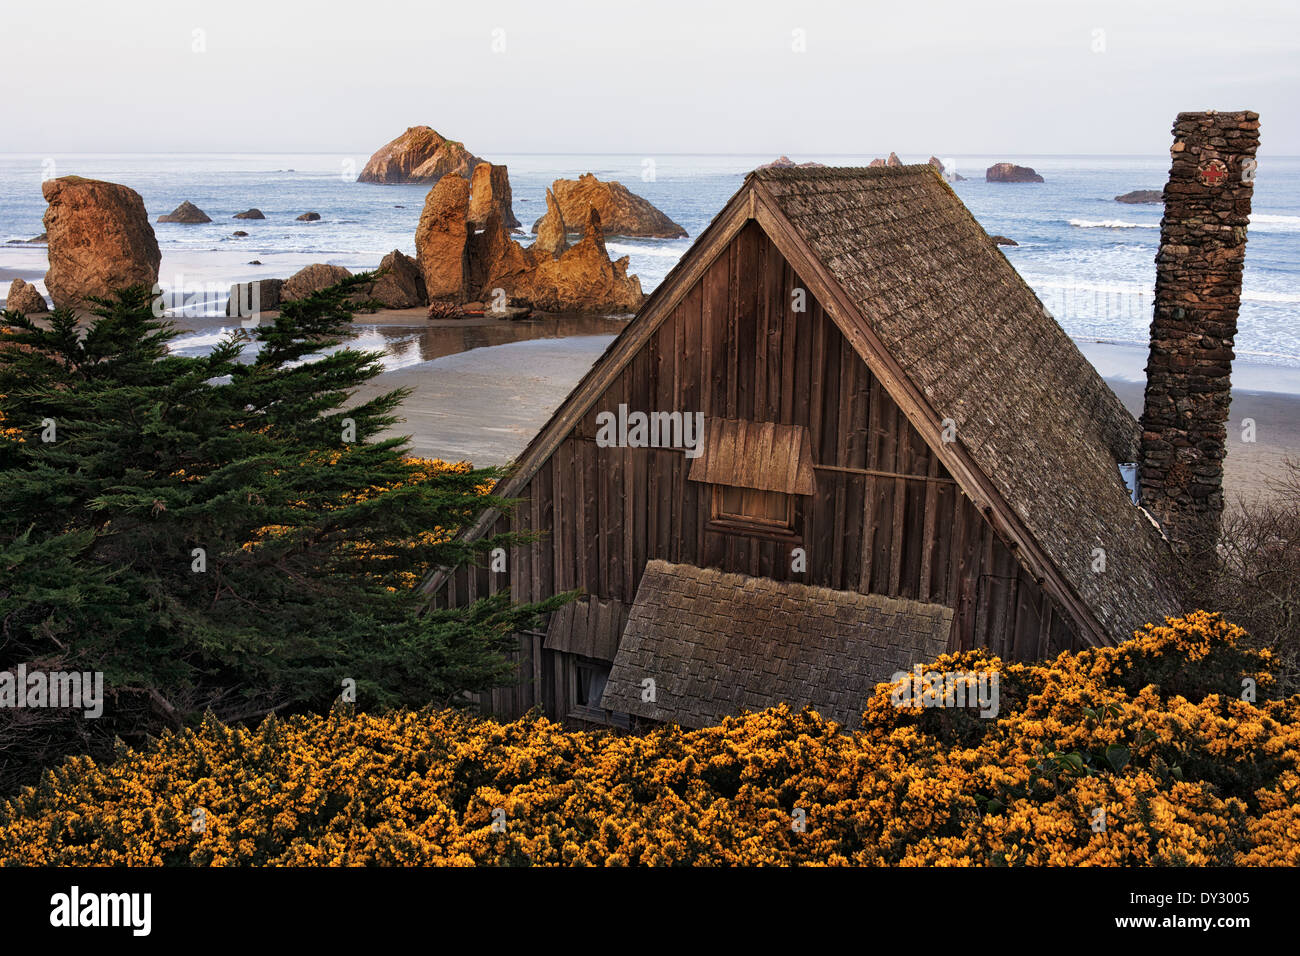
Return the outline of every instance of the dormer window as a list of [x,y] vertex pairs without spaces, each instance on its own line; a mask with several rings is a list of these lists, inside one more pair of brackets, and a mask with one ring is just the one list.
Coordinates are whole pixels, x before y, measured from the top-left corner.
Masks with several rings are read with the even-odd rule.
[[761,531],[793,532],[795,519],[794,496],[780,492],[758,490],[720,485],[713,485],[712,522]]
[[759,535],[796,536],[799,515],[797,496],[814,494],[815,484],[808,431],[805,427],[727,419],[706,419],[699,457],[691,465],[688,479],[711,485],[711,507],[709,528],[716,531]]

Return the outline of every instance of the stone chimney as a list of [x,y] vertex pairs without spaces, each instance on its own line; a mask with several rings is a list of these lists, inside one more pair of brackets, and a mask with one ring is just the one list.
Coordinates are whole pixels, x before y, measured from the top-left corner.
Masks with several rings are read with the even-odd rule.
[[1223,507],[1222,483],[1230,396],[1230,379],[1259,134],[1258,113],[1220,111],[1180,113],[1174,123],[1171,172],[1165,188],[1144,407],[1139,468],[1141,502],[1159,523],[1176,550],[1185,555],[1203,554],[1217,541]]

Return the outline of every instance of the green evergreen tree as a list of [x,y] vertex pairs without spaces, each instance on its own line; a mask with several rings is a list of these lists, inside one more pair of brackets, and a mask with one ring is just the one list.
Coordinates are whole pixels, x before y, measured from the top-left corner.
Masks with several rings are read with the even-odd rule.
[[302,300],[285,303],[274,322],[236,333],[202,357],[170,353],[175,326],[154,314],[149,291],[138,287],[98,302],[88,322],[63,309],[40,321],[5,312],[0,327],[0,666],[104,672],[107,699],[103,718],[88,721],[78,713],[0,712],[0,787],[26,778],[63,752],[104,752],[116,735],[133,742],[164,727],[190,725],[208,710],[225,722],[329,706],[350,677],[360,706],[452,704],[510,677],[511,636],[556,604],[513,606],[504,592],[458,611],[432,611],[414,583],[432,569],[483,560],[484,551],[517,543],[510,535],[464,544],[453,535],[484,508],[512,505],[482,494],[500,474],[491,468],[429,474],[404,456],[406,440],[377,436],[394,423],[405,389],[349,405],[350,391],[380,373],[379,354],[339,347],[351,333],[349,300],[370,277],[364,273]]

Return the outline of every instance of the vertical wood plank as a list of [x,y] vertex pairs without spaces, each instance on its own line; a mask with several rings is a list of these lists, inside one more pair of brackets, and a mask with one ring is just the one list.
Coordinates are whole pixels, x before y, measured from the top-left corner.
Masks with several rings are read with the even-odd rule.
[[781,348],[782,352],[780,390],[781,411],[779,421],[800,425],[807,420],[796,417],[797,345],[804,323],[800,321],[802,317],[792,311],[792,296],[796,281],[793,272],[773,244],[772,249],[781,262],[780,274],[781,300],[779,305],[781,318],[782,338]]
[[[932,579],[936,546],[936,532],[939,486],[935,481],[926,482],[924,510],[923,549],[921,570],[919,599],[927,602],[931,601],[935,592]],[[931,456],[929,468],[929,473],[933,478],[937,472],[937,462]]]
[[877,497],[879,493],[876,476],[866,476],[864,483],[864,497],[861,518],[863,529],[860,546],[861,560],[858,588],[861,593],[871,593],[875,542],[879,530],[874,519]]
[[[795,376],[793,386],[792,423],[809,427],[811,432],[813,377],[814,360],[813,331],[816,324],[814,313],[815,304],[802,280],[792,272],[792,291],[803,289],[807,311],[791,314],[796,330]],[[813,448],[814,461],[819,461]]]
[[812,334],[810,365],[811,377],[808,384],[809,406],[809,427],[814,462],[820,464],[833,463],[834,447],[827,449],[823,443],[822,423],[826,404],[824,386],[827,321],[819,305],[809,301],[809,314],[811,318]]
[[741,293],[739,273],[741,256],[740,250],[746,230],[742,229],[728,246],[727,255],[728,263],[725,320],[725,345],[723,351],[726,378],[725,401],[725,416],[730,419],[738,418],[738,389],[741,363],[738,328]]

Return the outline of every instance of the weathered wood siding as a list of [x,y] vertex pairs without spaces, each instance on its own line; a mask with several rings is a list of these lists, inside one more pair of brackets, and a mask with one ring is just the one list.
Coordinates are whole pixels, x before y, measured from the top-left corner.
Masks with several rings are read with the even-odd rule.
[[[547,537],[511,555],[508,584],[517,600],[533,600],[576,588],[631,604],[646,561],[654,558],[785,580],[941,603],[955,608],[952,648],[986,647],[1005,658],[1031,659],[1081,645],[1067,621],[971,502],[811,295],[802,314],[791,310],[793,291],[805,287],[761,229],[752,221],[741,230],[519,495],[526,500],[514,517],[516,529],[546,529]],[[690,461],[680,449],[598,448],[596,414],[624,404],[632,411],[678,411],[807,427],[811,437],[817,494],[797,499],[798,541],[709,531],[710,487],[686,479]],[[561,655],[541,649],[541,637],[524,635],[519,650],[521,685],[494,692],[492,710],[505,716],[521,713],[540,700],[555,717],[567,712]],[[507,576],[478,569],[453,574],[436,600],[439,606],[456,606],[502,587]],[[806,550],[807,572],[791,573],[791,548]]]

